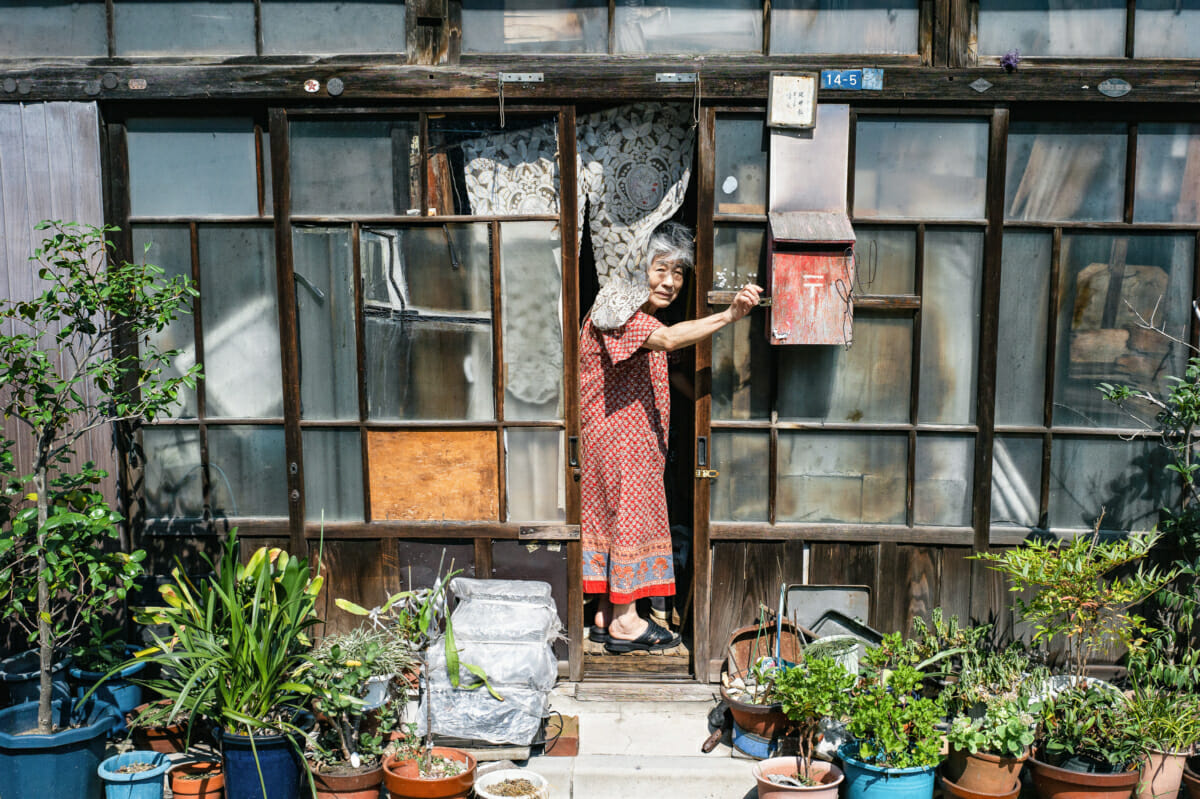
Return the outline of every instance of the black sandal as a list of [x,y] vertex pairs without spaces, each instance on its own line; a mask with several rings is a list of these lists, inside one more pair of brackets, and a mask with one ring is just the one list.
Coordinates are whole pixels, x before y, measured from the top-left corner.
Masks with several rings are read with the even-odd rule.
[[591,642],[602,644],[608,644],[611,639],[607,628],[593,625],[589,629],[588,638]]
[[610,641],[606,645],[606,651],[616,654],[627,653],[635,651],[660,651],[673,648],[679,645],[681,639],[679,635],[673,633],[650,620],[647,620],[648,627],[637,639],[629,640],[614,638],[610,635]]

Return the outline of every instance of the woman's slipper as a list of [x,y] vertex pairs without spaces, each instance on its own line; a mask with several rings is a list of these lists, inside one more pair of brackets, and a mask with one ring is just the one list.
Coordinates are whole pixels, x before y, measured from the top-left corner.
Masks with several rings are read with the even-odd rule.
[[610,642],[611,638],[606,628],[594,625],[589,628],[588,639],[594,643],[607,644]]
[[681,640],[679,636],[653,622],[648,620],[647,629],[636,639],[630,641],[609,636],[610,640],[606,645],[606,651],[616,654],[627,653],[635,651],[660,651],[673,648],[679,645]]

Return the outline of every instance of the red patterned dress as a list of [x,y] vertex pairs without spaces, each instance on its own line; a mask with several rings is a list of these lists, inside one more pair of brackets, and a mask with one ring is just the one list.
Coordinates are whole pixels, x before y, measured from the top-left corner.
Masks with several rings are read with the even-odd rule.
[[667,354],[642,348],[646,338],[663,323],[639,310],[619,329],[604,331],[596,329],[588,318],[580,335],[580,394],[583,448],[581,483],[581,535],[583,555],[583,592],[607,594],[613,603],[628,603],[643,597],[675,594],[670,532],[663,479],[669,426],[669,392]]

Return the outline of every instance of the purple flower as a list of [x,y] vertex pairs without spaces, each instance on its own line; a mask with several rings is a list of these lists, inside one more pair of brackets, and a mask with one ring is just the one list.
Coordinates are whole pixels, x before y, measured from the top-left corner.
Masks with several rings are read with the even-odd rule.
[[1020,61],[1020,54],[1018,49],[1012,49],[1001,58],[1000,65],[1006,72],[1015,72]]

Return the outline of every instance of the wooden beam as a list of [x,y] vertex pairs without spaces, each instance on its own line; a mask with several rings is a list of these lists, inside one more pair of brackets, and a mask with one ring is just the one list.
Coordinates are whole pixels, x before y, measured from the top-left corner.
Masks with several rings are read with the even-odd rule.
[[[5,66],[0,84],[0,100],[260,100],[320,102],[402,99],[494,100],[497,96],[497,72],[513,62],[475,59],[454,66],[325,61],[302,65],[257,58],[253,63],[190,62],[167,64],[156,62],[64,65],[22,60]],[[1144,60],[1097,65],[1059,64],[1025,60],[1017,72],[1008,73],[992,65],[949,69],[921,67],[915,59],[870,58],[885,71],[883,91],[820,91],[821,101],[960,103],[987,107],[999,102],[1087,102],[1109,106],[1200,101],[1200,64]],[[596,100],[599,85],[608,101],[644,99],[691,101],[695,88],[689,84],[657,83],[656,73],[695,69],[692,59],[633,58],[585,59],[531,57],[520,60],[521,70],[544,73],[542,83],[508,84],[504,90],[508,101]],[[766,98],[768,75],[772,69],[862,67],[863,57],[780,58],[751,57],[704,60],[704,91],[707,102],[762,103]],[[1104,97],[1096,87],[1111,76],[1127,80],[1134,89],[1119,99]],[[344,92],[334,100],[327,92],[332,78],[340,79]],[[982,77],[992,85],[981,93],[970,85]],[[100,77],[107,78],[95,96],[86,89]],[[309,79],[318,81],[318,91],[308,92],[304,86]]]

